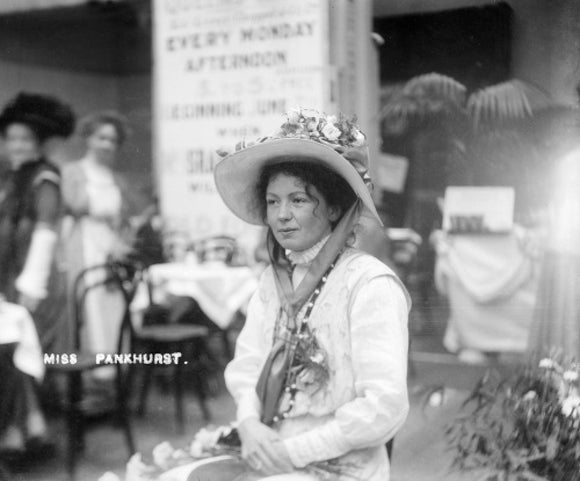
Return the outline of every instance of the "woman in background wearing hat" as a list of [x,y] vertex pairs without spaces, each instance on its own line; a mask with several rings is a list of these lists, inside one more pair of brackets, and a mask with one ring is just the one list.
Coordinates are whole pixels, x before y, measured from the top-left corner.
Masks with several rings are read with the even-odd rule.
[[[0,195],[0,291],[8,300],[26,307],[33,316],[43,351],[53,351],[60,337],[63,318],[62,279],[57,278],[58,272],[55,268],[55,257],[61,208],[59,170],[43,155],[47,141],[54,137],[68,137],[74,128],[74,116],[70,108],[52,97],[22,93],[6,105],[0,116],[0,133],[11,169],[5,174]],[[20,451],[31,447],[31,440],[39,440],[45,436],[46,426],[38,405],[32,377],[18,370],[12,362],[12,356],[6,349],[16,349],[16,345],[2,345],[0,364],[2,375],[0,383],[0,448]],[[0,313],[0,330],[2,318]]]
[[[285,475],[279,479],[320,479],[380,481],[389,480],[389,462],[385,445],[403,424],[408,411],[406,376],[408,336],[407,323],[410,300],[403,285],[386,265],[369,255],[350,247],[356,238],[356,228],[361,215],[378,217],[368,189],[368,153],[364,136],[353,123],[343,118],[325,117],[311,110],[292,111],[276,135],[240,148],[217,164],[215,175],[218,191],[232,212],[249,223],[268,226],[270,265],[264,272],[249,306],[246,324],[237,341],[236,355],[225,371],[227,385],[236,402],[238,429],[247,470],[243,479],[263,479],[275,475]],[[217,462],[204,464],[191,473],[205,479],[236,479],[241,469],[226,471]]]

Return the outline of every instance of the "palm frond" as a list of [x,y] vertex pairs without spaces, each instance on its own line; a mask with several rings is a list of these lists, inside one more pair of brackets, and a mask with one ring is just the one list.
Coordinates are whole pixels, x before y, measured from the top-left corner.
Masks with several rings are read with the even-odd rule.
[[536,87],[517,79],[512,80],[481,89],[470,96],[467,103],[467,109],[477,127],[483,123],[492,123],[520,119],[531,116],[538,111],[552,106],[555,104],[546,93]]
[[420,75],[412,78],[404,85],[403,92],[408,95],[425,96],[443,99],[461,105],[465,102],[466,88],[464,85],[452,78],[445,75],[433,72],[428,74]]
[[465,103],[466,87],[452,78],[438,73],[430,73],[412,78],[401,87],[389,92],[388,98],[383,96],[383,107],[380,113],[381,120],[394,120],[407,122],[412,119],[442,114],[463,108]]

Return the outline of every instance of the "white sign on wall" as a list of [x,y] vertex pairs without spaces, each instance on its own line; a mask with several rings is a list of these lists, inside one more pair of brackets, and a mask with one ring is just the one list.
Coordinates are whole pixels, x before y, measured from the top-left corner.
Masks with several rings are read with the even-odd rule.
[[155,0],[154,72],[156,171],[162,212],[172,225],[187,231],[192,238],[218,234],[238,235],[245,230],[244,223],[231,215],[218,196],[213,179],[213,170],[220,157],[215,153],[218,148],[232,148],[242,139],[251,140],[272,133],[282,122],[281,114],[290,108],[300,106],[324,110],[328,102],[328,0]]

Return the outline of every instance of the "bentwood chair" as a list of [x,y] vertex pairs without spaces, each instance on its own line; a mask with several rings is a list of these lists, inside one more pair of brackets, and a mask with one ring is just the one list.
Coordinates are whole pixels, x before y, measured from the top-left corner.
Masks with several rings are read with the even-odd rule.
[[[121,353],[125,344],[123,328],[130,316],[130,306],[136,290],[135,272],[130,266],[115,262],[84,269],[78,276],[73,287],[73,338],[76,363],[60,364],[47,364],[48,371],[65,376],[67,381],[65,411],[67,426],[68,445],[67,454],[67,467],[70,479],[74,479],[78,453],[84,449],[84,437],[87,419],[92,413],[88,412],[85,393],[83,387],[83,375],[88,372],[104,368],[111,368],[110,365],[97,363],[96,353],[85,351],[81,344],[81,332],[86,320],[85,307],[88,295],[96,290],[103,287],[120,293],[124,302],[123,317],[118,333],[117,352]],[[136,451],[127,408],[126,371],[119,363],[115,367],[114,385],[115,393],[115,405],[113,411],[105,414],[112,414],[115,422],[123,431],[130,456]]]
[[[182,357],[175,363],[171,363],[166,366],[150,364],[142,366],[143,378],[137,411],[140,417],[144,416],[146,412],[147,397],[155,368],[160,367],[173,368],[172,382],[174,390],[176,421],[177,432],[184,433],[183,391],[185,370],[183,365],[187,364],[187,373],[191,375],[199,406],[206,423],[212,418],[206,403],[205,369],[201,361],[202,355],[206,353],[207,347],[208,328],[201,325],[171,322],[171,309],[155,304],[153,300],[153,289],[146,270],[142,270],[141,280],[145,282],[149,297],[149,306],[146,317],[148,322],[144,322],[141,326],[135,325],[129,317],[124,329],[129,333],[130,352],[143,354],[150,353],[159,353],[164,354],[181,353]],[[136,377],[137,367],[134,363],[129,370],[129,377],[132,382]]]

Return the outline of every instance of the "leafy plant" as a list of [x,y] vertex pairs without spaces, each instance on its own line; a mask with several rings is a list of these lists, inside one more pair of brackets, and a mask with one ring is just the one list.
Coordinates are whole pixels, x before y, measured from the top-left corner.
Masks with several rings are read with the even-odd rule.
[[518,79],[514,79],[478,90],[468,95],[467,89],[464,85],[452,78],[438,73],[432,73],[414,77],[398,89],[387,89],[383,91],[381,119],[387,121],[384,127],[388,129],[391,122],[396,123],[401,122],[405,125],[430,117],[438,117],[439,121],[449,122],[457,134],[461,133],[461,126],[473,132],[480,132],[504,127],[503,123],[528,117],[538,111],[554,105],[548,95],[539,89]]
[[471,92],[463,84],[452,78],[436,72],[414,77],[402,85],[385,87],[382,92],[380,115],[385,142],[404,139],[408,155],[421,166],[422,171],[444,171],[445,175],[428,189],[440,189],[447,185],[511,185],[516,188],[516,216],[524,221],[538,208],[542,208],[546,196],[544,166],[559,155],[562,135],[573,137],[571,126],[556,127],[569,117],[576,117],[575,110],[558,105],[543,91],[519,79],[514,79]]
[[485,469],[487,474],[481,479],[503,481],[580,481],[580,426],[579,365],[574,363],[561,364],[554,359],[546,358],[541,361],[538,367],[529,367],[506,380],[493,371],[487,373],[462,405],[462,413],[447,429],[445,434],[450,448],[454,453],[453,467],[461,470]]

